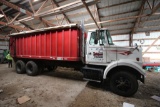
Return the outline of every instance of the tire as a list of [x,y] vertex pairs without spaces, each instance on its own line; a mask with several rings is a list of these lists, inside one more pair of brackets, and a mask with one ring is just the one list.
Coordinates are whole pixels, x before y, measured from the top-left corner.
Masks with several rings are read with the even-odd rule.
[[25,63],[21,60],[18,60],[16,63],[15,69],[16,67],[16,72],[19,74],[24,74],[26,71],[25,67]]
[[110,77],[110,88],[112,92],[122,96],[128,97],[133,95],[137,92],[138,88],[138,83],[137,78],[132,74],[127,72],[121,71],[123,72],[118,72],[114,74]]
[[29,61],[28,63],[27,61],[26,68],[27,75],[31,76],[35,76],[38,75],[39,71],[38,72],[38,67],[36,63],[32,61]]

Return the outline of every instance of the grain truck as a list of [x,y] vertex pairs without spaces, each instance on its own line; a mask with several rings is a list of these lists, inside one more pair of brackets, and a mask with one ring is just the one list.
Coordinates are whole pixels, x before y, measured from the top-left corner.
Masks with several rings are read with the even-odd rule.
[[10,52],[16,64],[15,67],[18,74],[26,73],[30,76],[35,76],[39,74],[44,68],[50,70],[54,70],[58,66],[67,67],[71,67],[77,69],[82,72],[85,80],[94,81],[103,83],[106,79],[109,81],[110,89],[115,93],[119,95],[126,96],[130,96],[136,93],[138,88],[138,80],[144,83],[145,77],[145,73],[142,68],[142,50],[137,47],[122,47],[114,45],[109,31],[106,29],[102,29],[92,30],[85,33],[83,27],[76,24],[72,24],[66,25],[61,26],[51,27],[34,30],[17,33],[10,34]]

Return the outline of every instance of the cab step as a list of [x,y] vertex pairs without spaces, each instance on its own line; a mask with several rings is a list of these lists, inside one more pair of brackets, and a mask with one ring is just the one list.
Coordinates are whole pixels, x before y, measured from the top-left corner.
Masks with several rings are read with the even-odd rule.
[[90,81],[101,82],[103,77],[103,72],[104,70],[100,68],[97,68],[85,66],[86,67],[82,67],[81,71],[83,74],[84,75],[84,79]]

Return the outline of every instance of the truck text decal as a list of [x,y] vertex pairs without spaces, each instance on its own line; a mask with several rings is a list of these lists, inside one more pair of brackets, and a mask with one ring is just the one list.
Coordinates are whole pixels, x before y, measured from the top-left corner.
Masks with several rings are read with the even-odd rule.
[[103,58],[103,52],[93,52],[94,59],[95,58]]

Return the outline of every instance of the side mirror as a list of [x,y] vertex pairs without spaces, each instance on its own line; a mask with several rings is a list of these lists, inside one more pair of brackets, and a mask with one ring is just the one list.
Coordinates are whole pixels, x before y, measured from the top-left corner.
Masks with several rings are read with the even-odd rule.
[[94,41],[94,44],[98,44],[98,40],[96,38]]

